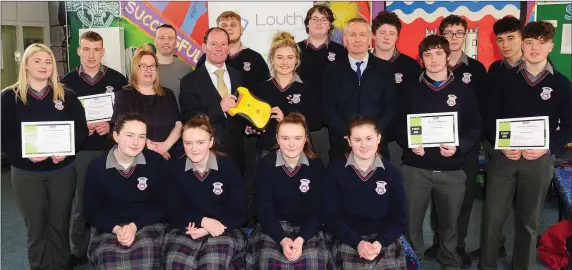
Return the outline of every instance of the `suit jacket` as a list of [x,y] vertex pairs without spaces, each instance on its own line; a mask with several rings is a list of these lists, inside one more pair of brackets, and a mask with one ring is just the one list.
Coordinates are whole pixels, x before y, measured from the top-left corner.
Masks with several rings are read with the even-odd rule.
[[[243,136],[246,125],[246,120],[238,117],[233,117],[223,112],[220,103],[222,99],[216,88],[213,84],[206,67],[202,65],[184,76],[181,80],[179,100],[183,124],[195,116],[202,113],[207,115],[214,130],[216,147],[221,151],[230,155],[237,161],[237,166],[243,171]],[[231,93],[234,93],[238,87],[243,85],[243,79],[241,73],[228,65],[225,65],[231,79]]]

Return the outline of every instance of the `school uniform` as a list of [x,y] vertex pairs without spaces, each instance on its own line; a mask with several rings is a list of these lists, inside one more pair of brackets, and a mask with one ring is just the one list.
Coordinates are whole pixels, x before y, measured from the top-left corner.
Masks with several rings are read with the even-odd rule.
[[[179,160],[171,167],[172,175],[169,192],[168,207],[169,211],[168,218],[171,226],[164,240],[163,253],[163,264],[165,269],[245,269],[247,237],[245,230],[240,227],[246,219],[246,203],[244,186],[240,172],[231,158],[216,155],[210,151],[208,158],[205,172],[200,172],[189,158]],[[190,236],[185,234],[190,222],[194,223],[196,227],[201,227],[201,222],[204,217],[216,219],[227,228],[223,234],[217,237],[208,235],[195,240]]]
[[406,85],[407,90],[403,93],[397,118],[402,120],[397,130],[401,133],[397,140],[404,149],[408,148],[407,124],[406,120],[408,114],[458,112],[458,119],[459,145],[454,155],[450,157],[442,156],[438,147],[426,148],[423,156],[417,155],[410,149],[405,150],[403,154],[403,173],[408,215],[407,236],[418,256],[422,259],[424,246],[422,231],[422,225],[431,196],[435,202],[439,217],[439,241],[441,247],[437,257],[443,268],[453,268],[461,266],[461,260],[456,251],[458,240],[457,223],[465,192],[466,175],[463,171],[465,156],[477,143],[481,135],[481,122],[476,99],[472,91],[462,82],[456,79],[452,72],[448,70],[448,76],[446,80],[437,82],[428,77],[425,72],[419,77],[418,81]]
[[[126,168],[120,165],[114,155],[115,146],[107,154],[94,159],[87,170],[84,200],[86,221],[92,226],[92,233],[88,251],[88,257],[91,265],[97,269],[161,269],[161,248],[165,230],[163,208],[163,201],[165,197],[165,172],[167,168],[166,161],[158,154],[150,150],[145,149],[135,157],[133,164]],[[117,236],[112,231],[115,226],[123,226],[134,222],[137,228],[134,243],[129,247],[122,246],[118,241]]]
[[[177,121],[181,121],[177,102],[173,93],[170,89],[163,87],[164,95],[160,96],[156,94],[150,95],[144,95],[133,87],[127,86],[117,93],[115,97],[114,112],[111,121],[113,123],[123,115],[129,113],[137,113],[143,116],[147,122],[147,139],[156,142],[162,142],[167,139],[175,126]],[[169,151],[172,159],[176,159],[181,158],[184,154],[183,149],[175,144]]]
[[[83,193],[85,182],[85,177],[89,163],[95,158],[102,154],[111,147],[111,127],[110,132],[104,135],[100,135],[96,132],[87,137],[87,141],[76,155],[76,165],[77,183],[72,215],[72,226],[70,235],[72,248],[72,254],[77,257],[85,257],[89,240],[89,232],[83,214]],[[104,65],[100,65],[99,71],[92,77],[83,71],[81,64],[80,66],[62,77],[61,82],[71,89],[80,97],[85,96],[108,93],[112,93],[118,91],[124,86],[128,84],[127,79],[120,73]]]
[[[303,81],[310,84],[312,89],[318,93],[319,108],[323,107],[323,102],[322,98],[324,74],[326,67],[333,63],[341,61],[347,54],[346,48],[340,44],[334,41],[328,40],[323,44],[316,47],[307,39],[296,43],[300,49],[300,64],[298,73]],[[325,166],[329,163],[329,154],[330,146],[328,130],[327,126],[323,123],[320,129],[309,133],[310,137],[313,142],[313,148],[323,162]],[[316,113],[321,115],[322,111]]]
[[[257,97],[266,102],[272,107],[279,107],[285,116],[293,112],[298,112],[305,115],[307,127],[310,132],[317,130],[322,126],[322,121],[321,114],[316,113],[315,110],[318,105],[318,95],[315,90],[310,88],[311,85],[302,81],[298,75],[295,75],[291,83],[283,87],[273,78],[261,84],[254,93]],[[277,146],[276,137],[277,120],[271,119],[265,128],[265,133],[260,134],[257,144],[258,149],[267,151],[276,146]]]
[[[400,174],[389,161],[377,155],[371,167],[364,171],[357,167],[354,156],[351,152],[344,158],[338,158],[332,161],[327,171],[325,184],[325,222],[327,230],[331,235],[331,252],[336,269],[404,269],[406,265],[405,256],[402,249],[402,243],[399,238],[405,229],[406,217],[403,185]],[[380,253],[372,262],[360,257],[357,251],[357,247],[362,240],[370,242],[378,241],[383,247]]]
[[[476,177],[478,170],[478,157],[481,146],[481,142],[485,136],[481,136],[479,143],[475,144],[469,152],[465,156],[465,160],[463,170],[467,176],[465,196],[462,203],[461,212],[458,221],[458,231],[459,235],[457,249],[465,250],[465,239],[467,235],[469,223],[476,187]],[[485,97],[485,93],[487,88],[487,72],[483,64],[463,53],[462,56],[457,64],[449,67],[452,70],[456,80],[460,80],[464,84],[468,85],[473,92],[478,101],[480,116],[482,120],[488,105]],[[438,231],[437,213],[433,209],[436,207],[432,207],[430,216],[431,226],[433,233],[433,241],[434,245],[438,245],[438,236],[436,232]]]
[[43,161],[34,163],[27,158],[22,157],[21,122],[66,121],[74,121],[74,129],[75,151],[79,150],[85,141],[88,134],[85,112],[76,95],[71,90],[65,89],[64,100],[54,100],[53,87],[49,85],[39,91],[29,88],[27,94],[27,104],[23,103],[17,96],[13,89],[2,90],[1,99],[2,120],[1,125],[1,142],[2,152],[7,155],[11,169],[11,180],[15,194],[15,198],[23,217],[27,228],[28,258],[31,269],[63,269],[67,267],[70,255],[69,226],[72,203],[76,186],[75,156],[66,156],[64,160],[56,164],[50,156]]
[[[508,160],[500,150],[495,150],[487,174],[486,196],[483,211],[481,242],[480,269],[497,269],[498,252],[502,226],[509,212],[514,200],[515,220],[515,239],[513,255],[513,269],[533,269],[536,262],[536,242],[539,231],[539,225],[538,220],[541,207],[553,176],[554,167],[552,157],[547,154],[535,160],[527,160],[522,157],[517,161]],[[523,62],[519,67],[517,73],[498,82],[494,90],[496,99],[491,100],[491,113],[486,124],[490,126],[498,119],[543,116],[549,116],[550,152],[555,153],[562,150],[566,144],[572,140],[571,118],[572,114],[572,86],[569,80],[548,63],[542,72],[535,76],[528,72]],[[489,127],[487,137],[492,139],[496,136],[495,131]]]
[[[395,71],[394,76],[396,86],[397,96],[402,92],[401,88],[405,86],[407,81],[417,80],[422,71],[421,68],[420,63],[407,55],[399,52],[396,47],[391,58],[386,61],[391,62]],[[388,149],[391,161],[399,171],[401,171],[403,150],[395,140],[395,135],[393,134],[395,123],[392,123],[390,128],[388,128],[388,133],[384,134],[384,138],[388,143]],[[371,54],[375,55],[375,50],[373,50]],[[395,117],[392,121],[396,121]]]
[[[342,56],[342,61],[329,65],[326,69],[324,77],[323,94],[323,115],[325,123],[329,127],[330,139],[330,159],[334,156],[343,156],[347,151],[347,142],[344,138],[348,132],[348,124],[351,119],[359,115],[373,117],[376,121],[377,126],[384,135],[393,119],[397,108],[395,97],[395,85],[393,75],[393,69],[390,63],[367,53],[365,58],[359,61],[348,55]],[[382,140],[381,147],[382,155],[388,156],[387,141]]]
[[[252,256],[249,262],[253,269],[297,269],[301,267],[305,269],[326,269],[329,258],[327,249],[320,229],[322,218],[322,191],[323,187],[322,180],[324,172],[323,164],[319,158],[309,159],[303,152],[300,156],[298,164],[292,168],[288,165],[281,151],[277,150],[263,157],[259,162],[255,178],[256,186],[256,201],[257,215],[260,222],[249,244]],[[287,237],[294,239],[301,237],[304,241],[301,257],[293,263],[284,256],[280,242]]]

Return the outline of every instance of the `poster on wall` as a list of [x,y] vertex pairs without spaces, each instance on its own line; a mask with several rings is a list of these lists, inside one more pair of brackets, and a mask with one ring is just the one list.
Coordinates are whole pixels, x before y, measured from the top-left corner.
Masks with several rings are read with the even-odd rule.
[[402,52],[416,59],[419,59],[418,50],[418,45],[425,36],[432,34],[438,34],[438,27],[443,18],[451,14],[456,14],[461,16],[467,20],[468,24],[468,31],[464,49],[466,54],[481,61],[487,69],[496,60],[502,58],[498,51],[492,29],[494,22],[503,17],[509,15],[520,18],[520,3],[507,1],[495,2],[460,2],[450,1],[446,2],[424,1],[407,2],[401,1],[386,1],[386,9],[394,12],[398,15],[403,25],[401,32],[402,34],[397,44],[398,49]]
[[536,7],[536,20],[545,20],[551,22],[555,27],[555,35],[553,41],[555,45],[549,56],[556,69],[567,77],[572,81],[572,4],[566,3],[548,4],[538,3]]

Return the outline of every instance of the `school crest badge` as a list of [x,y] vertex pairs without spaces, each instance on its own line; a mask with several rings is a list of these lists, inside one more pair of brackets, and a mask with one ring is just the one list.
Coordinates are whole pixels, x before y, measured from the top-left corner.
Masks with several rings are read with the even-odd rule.
[[219,182],[215,182],[214,184],[213,182],[213,193],[217,195],[219,195],[223,193],[223,189],[222,188],[223,184]]
[[332,62],[333,61],[335,61],[335,58],[336,54],[332,52],[329,52],[328,55],[328,60]]
[[289,100],[289,104],[298,104],[301,100],[301,94],[295,94],[291,95],[288,95],[287,98]]
[[399,83],[398,84],[402,82],[402,80],[403,74],[401,73],[396,73],[394,74],[395,76],[395,83]]
[[148,186],[146,182],[148,181],[148,178],[144,177],[140,177],[136,180],[138,180],[137,188],[142,191],[144,191]]
[[310,180],[306,179],[301,179],[300,182],[301,183],[299,187],[300,191],[304,193],[306,193],[310,188],[309,186]]
[[251,70],[251,63],[249,62],[244,62],[243,65],[243,69],[248,72],[249,71]]
[[462,81],[467,84],[471,82],[471,78],[472,74],[470,73],[466,73],[468,72],[464,73],[463,72],[463,76]]
[[544,87],[542,88],[543,92],[540,95],[543,100],[547,100],[551,98],[551,93],[553,90],[552,88],[548,87]]
[[456,105],[456,99],[457,99],[456,95],[450,94],[448,96],[447,104],[452,107]]
[[58,110],[63,110],[64,108],[63,102],[60,100],[56,100],[55,102],[54,100],[55,106],[55,108]]
[[114,89],[114,87],[110,86],[106,86],[106,93],[112,93]]
[[375,190],[377,194],[382,195],[386,193],[386,187],[387,183],[384,181],[377,181],[376,184],[376,188]]

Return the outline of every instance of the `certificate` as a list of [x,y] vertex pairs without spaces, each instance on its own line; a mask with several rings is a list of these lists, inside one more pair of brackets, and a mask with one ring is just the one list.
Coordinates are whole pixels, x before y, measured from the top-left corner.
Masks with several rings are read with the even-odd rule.
[[549,120],[548,116],[541,116],[537,117],[496,119],[496,128],[495,149],[499,150],[506,149],[548,149],[550,143]]
[[64,156],[75,155],[75,142],[74,121],[55,121],[51,122],[21,122],[22,146],[22,158],[37,157],[43,157],[55,155],[60,156]]
[[100,94],[78,97],[84,108],[86,116],[87,123],[92,123],[99,122],[110,121],[113,114],[114,93],[103,93],[105,94]]
[[442,144],[457,146],[459,145],[458,132],[458,121],[457,112],[444,112],[442,113],[410,114],[407,115],[408,143],[408,148],[413,148],[421,146],[426,147],[438,147]]

